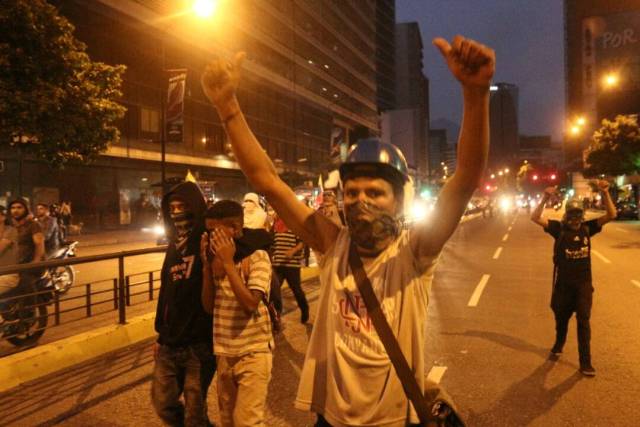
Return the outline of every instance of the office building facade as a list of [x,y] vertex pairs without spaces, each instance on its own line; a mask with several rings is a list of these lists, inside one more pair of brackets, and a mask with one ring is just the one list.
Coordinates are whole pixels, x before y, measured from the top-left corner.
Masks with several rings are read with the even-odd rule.
[[[316,181],[319,173],[330,168],[330,152],[338,144],[347,144],[355,128],[378,134],[378,86],[381,81],[376,79],[378,16],[387,16],[394,2],[381,2],[388,6],[383,14],[375,1],[352,2],[240,0],[221,3],[211,20],[197,20],[187,7],[189,2],[164,0],[56,0],[52,2],[76,28],[76,37],[85,43],[93,60],[126,65],[122,103],[128,110],[119,124],[121,140],[113,144],[91,165],[70,166],[64,171],[51,170],[42,162],[27,159],[24,163],[23,192],[35,202],[71,199],[78,215],[87,217],[86,221],[100,226],[121,224],[123,204],[132,203],[144,193],[158,195],[160,176],[163,106],[166,99],[167,79],[172,70],[184,70],[186,74],[183,132],[180,142],[166,142],[166,176],[180,178],[190,171],[200,180],[211,183],[216,198],[239,198],[249,188],[234,160],[217,114],[205,98],[199,83],[201,73],[208,61],[215,56],[230,58],[239,50],[247,53],[238,97],[249,123],[284,179],[293,186]],[[17,194],[17,158],[10,152],[0,154],[5,165],[0,193]]]

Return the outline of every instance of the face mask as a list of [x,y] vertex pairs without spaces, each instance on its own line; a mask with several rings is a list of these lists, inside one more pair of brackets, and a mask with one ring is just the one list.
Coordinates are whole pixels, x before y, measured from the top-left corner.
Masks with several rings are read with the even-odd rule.
[[193,214],[186,211],[181,213],[171,214],[170,215],[176,229],[177,237],[182,238],[187,236],[191,230],[193,222]]
[[[393,216],[371,204],[364,202],[357,202],[357,203],[346,206],[346,221],[348,225],[351,236],[357,246],[372,252],[380,252],[394,239],[398,236],[400,229],[400,221]],[[359,218],[364,215],[370,218],[367,219]]]
[[29,215],[28,209],[27,211],[26,208],[23,212],[23,214],[18,217],[12,217],[17,221],[21,221]]

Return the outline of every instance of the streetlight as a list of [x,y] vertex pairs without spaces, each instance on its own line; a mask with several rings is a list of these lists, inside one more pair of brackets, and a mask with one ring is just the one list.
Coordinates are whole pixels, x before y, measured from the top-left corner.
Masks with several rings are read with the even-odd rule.
[[605,88],[609,89],[617,86],[619,82],[619,78],[618,74],[614,72],[609,72],[611,73],[608,73],[604,76],[602,81]]
[[576,125],[574,125],[570,127],[570,133],[575,136],[579,134],[581,130],[580,126]]
[[201,18],[209,18],[215,11],[218,5],[218,2],[213,0],[195,0],[192,6],[192,10],[195,15]]
[[[167,123],[165,97],[167,97],[167,91],[163,83],[163,87],[161,99],[161,106],[162,126],[160,134],[161,138],[161,186],[163,195],[167,192],[166,173],[166,147],[167,131],[166,133]],[[215,11],[218,5],[218,0],[196,0],[192,2],[191,9],[192,13],[199,18],[205,19],[211,17]],[[167,27],[165,27],[165,32],[162,33],[161,44],[161,53],[162,69],[163,73],[174,71],[183,71],[181,70],[165,70],[165,43]],[[206,135],[201,142],[206,143]]]

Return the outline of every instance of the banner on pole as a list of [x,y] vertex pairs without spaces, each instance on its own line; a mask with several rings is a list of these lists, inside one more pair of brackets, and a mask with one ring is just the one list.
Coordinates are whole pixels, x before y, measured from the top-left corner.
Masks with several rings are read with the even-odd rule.
[[166,124],[166,140],[169,142],[175,142],[179,143],[183,142],[184,110],[184,99],[186,88],[186,79],[187,75],[186,70],[180,70],[178,73],[170,77],[168,86],[165,122]]

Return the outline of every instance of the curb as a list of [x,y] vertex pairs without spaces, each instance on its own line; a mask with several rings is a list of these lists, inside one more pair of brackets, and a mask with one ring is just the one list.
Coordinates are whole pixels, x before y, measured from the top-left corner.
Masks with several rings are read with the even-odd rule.
[[157,334],[154,329],[155,312],[132,318],[126,325],[117,324],[99,328],[93,331],[77,335],[18,353],[13,354],[0,359],[0,393],[18,386],[23,383],[28,382],[99,356],[153,337]]
[[[116,324],[98,328],[92,331],[80,334],[0,358],[0,394],[27,382],[35,380],[60,370],[71,367],[103,355],[155,337],[157,334],[154,328],[155,312],[131,318],[125,325]],[[318,276],[319,267],[307,267],[301,269],[301,280],[306,281]]]

